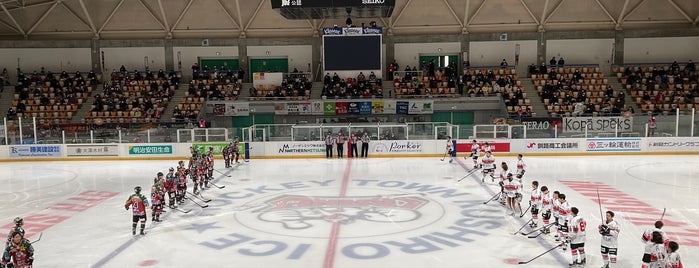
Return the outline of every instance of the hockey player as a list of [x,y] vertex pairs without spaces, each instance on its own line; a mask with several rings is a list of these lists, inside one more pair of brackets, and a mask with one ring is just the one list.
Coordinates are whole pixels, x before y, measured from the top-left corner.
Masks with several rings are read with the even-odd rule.
[[652,253],[650,250],[653,248],[654,241],[653,240],[655,233],[658,233],[660,235],[661,243],[665,243],[669,242],[669,238],[667,236],[664,231],[661,230],[665,224],[661,221],[657,221],[654,223],[654,227],[647,229],[642,236],[642,241],[645,245],[644,254],[642,260],[642,268],[647,268],[651,267]]
[[[559,232],[559,236],[563,239],[568,238],[569,232],[569,224],[572,219],[571,208],[570,204],[566,201],[566,195],[561,193],[559,196],[560,205],[559,206],[559,225],[560,223]],[[568,249],[564,244],[563,250]]]
[[486,176],[490,176],[492,181],[494,181],[494,173],[496,168],[495,159],[490,151],[486,151],[485,156],[482,158],[480,167],[482,167],[482,182],[484,183]]
[[561,224],[559,209],[560,209],[560,202],[559,195],[560,195],[559,191],[554,191],[552,195],[552,215],[554,219],[553,220],[553,226],[556,230],[552,233],[556,239],[556,241],[560,241],[559,235],[559,231]]
[[[667,255],[667,250],[664,244],[664,238],[662,233],[657,231],[653,231],[651,237],[650,242],[645,245],[644,252],[644,257],[643,262],[641,268],[665,268],[665,262]],[[646,254],[649,256],[646,258]]]
[[231,152],[232,147],[231,149],[232,142],[222,148],[221,153],[224,159],[224,162],[225,168],[230,168],[231,166],[231,158],[230,160]]
[[34,258],[34,249],[30,241],[24,238],[23,234],[19,232],[14,232],[10,234],[11,238],[10,244],[5,247],[1,263],[0,265],[9,267],[20,268],[31,268],[33,264]]
[[483,147],[482,150],[482,151],[487,152],[492,152],[493,150],[492,146],[487,142],[485,142]]
[[189,176],[193,183],[194,191],[193,189],[194,194],[198,194],[199,192],[199,175],[198,171],[199,169],[198,167],[199,163],[198,156],[199,155],[195,154],[190,158],[189,165]]
[[[521,180],[524,174],[526,165],[522,159],[523,155],[522,154],[518,154],[517,158],[516,169],[516,178]],[[519,181],[521,182],[523,181]]]
[[140,230],[140,235],[145,235],[144,231],[147,218],[146,213],[146,209],[148,206],[148,201],[146,197],[141,194],[142,187],[137,185],[134,189],[134,193],[127,199],[124,206],[127,211],[131,207],[133,212],[132,229],[132,234],[135,235],[136,231],[137,224],[140,218],[141,223]]
[[620,231],[620,227],[618,223],[614,220],[614,212],[608,210],[605,214],[606,219],[603,224],[600,224],[598,228],[599,232],[602,236],[601,245],[601,252],[604,263],[604,267],[603,265],[602,268],[611,268],[615,266],[617,261],[618,240],[618,236]]
[[175,203],[176,197],[177,184],[179,180],[179,176],[175,173],[175,170],[172,166],[169,170],[168,174],[166,174],[166,180],[164,186],[164,187],[168,194],[168,207],[172,208],[176,207]]
[[[471,149],[471,153],[469,157],[472,158],[474,166],[474,167],[478,165],[477,160],[479,156],[480,151],[480,147],[475,139],[474,141],[473,139]],[[469,159],[466,157],[464,157],[464,159]]]
[[667,253],[668,253],[665,260],[665,266],[662,267],[664,268],[683,268],[679,253],[676,252],[679,248],[679,247],[678,243],[674,241],[670,241],[668,244],[667,249]]
[[569,266],[579,265],[584,266],[586,262],[585,250],[584,249],[586,238],[586,222],[584,218],[580,215],[577,207],[570,208],[572,218],[571,219],[568,226],[570,227],[570,237],[566,240],[570,242],[570,246],[572,257],[573,263]]
[[521,212],[521,206],[518,204],[521,199],[521,194],[519,191],[520,187],[515,179],[514,181],[512,173],[507,173],[507,180],[504,181],[504,186],[503,186],[505,193],[507,197],[507,206],[510,210],[509,215],[514,215],[516,212],[518,206]]
[[450,158],[449,163],[451,163],[454,161],[453,152],[454,148],[453,147],[453,143],[451,137],[452,136],[447,136],[446,147],[446,152]]
[[233,141],[232,143],[231,150],[231,156],[232,158],[234,154],[236,164],[239,163],[240,152],[239,145],[239,138],[236,136]]
[[499,181],[498,183],[500,187],[501,191],[500,197],[499,200],[502,205],[506,205],[506,195],[504,189],[504,184],[507,179],[507,174],[509,174],[510,173],[509,168],[506,162],[502,162],[501,165],[501,171],[499,177]]
[[542,199],[542,193],[540,189],[539,190],[539,185],[538,181],[532,181],[532,191],[531,191],[529,203],[531,207],[530,211],[532,216],[532,220],[530,224],[531,229],[532,228],[536,228],[538,225],[539,208],[541,207]]
[[16,217],[13,222],[14,222],[15,226],[12,227],[9,232],[7,240],[5,246],[8,246],[12,241],[12,234],[16,232],[19,232],[23,238],[25,234],[25,230],[22,228],[23,224],[23,218],[20,217]]
[[213,180],[213,173],[215,161],[213,147],[209,147],[209,151],[207,155],[206,154],[207,172],[206,185],[207,189],[209,187],[208,185],[209,181]]
[[542,196],[541,197],[542,209],[541,207],[542,212],[542,216],[544,227],[542,228],[542,232],[547,234],[550,233],[550,224],[551,226],[550,220],[552,213],[553,195],[549,190],[547,186],[542,186],[541,189]]
[[151,198],[152,220],[156,222],[160,222],[159,218],[162,211],[163,202],[162,187],[160,183],[160,180],[163,176],[162,172],[158,172],[157,177],[153,179],[155,180],[151,188]]

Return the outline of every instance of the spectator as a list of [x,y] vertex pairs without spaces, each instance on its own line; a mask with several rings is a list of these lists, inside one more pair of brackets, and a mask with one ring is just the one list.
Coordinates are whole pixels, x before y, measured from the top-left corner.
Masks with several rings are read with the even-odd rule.
[[508,62],[507,64],[506,59],[503,59],[500,64],[501,69],[502,68],[507,68],[508,66]]
[[555,57],[551,57],[553,58],[549,61],[549,65],[552,66],[556,66],[557,62],[557,61]]
[[565,61],[563,57],[560,57],[557,63],[559,67],[560,66],[564,66],[565,65]]
[[652,137],[655,136],[655,133],[657,129],[657,122],[655,117],[654,116],[650,118],[648,122],[648,132],[649,130],[648,136]]
[[202,118],[202,120],[201,118],[198,122],[198,127],[201,128],[206,128],[206,120]]

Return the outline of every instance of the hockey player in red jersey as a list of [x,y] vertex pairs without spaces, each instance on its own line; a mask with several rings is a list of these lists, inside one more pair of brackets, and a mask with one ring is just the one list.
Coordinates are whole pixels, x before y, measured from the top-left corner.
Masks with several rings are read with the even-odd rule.
[[171,167],[166,175],[166,179],[164,185],[164,187],[168,194],[168,207],[173,208],[177,207],[175,203],[176,197],[177,183],[179,179],[179,177],[175,172],[175,168]]
[[154,182],[151,188],[152,220],[156,222],[160,222],[159,218],[162,212],[163,201],[163,197],[162,192],[163,192],[162,187],[160,183],[160,180],[163,176],[162,172],[158,172],[157,176],[158,177],[154,178]]
[[207,177],[205,183],[207,188],[209,187],[208,185],[209,181],[213,180],[213,173],[215,161],[213,147],[209,147],[209,151],[207,155],[206,156]]
[[231,147],[231,156],[235,155],[235,162],[236,164],[239,163],[240,152],[239,145],[239,138],[236,136]]
[[141,194],[142,189],[139,185],[134,188],[134,193],[127,199],[124,206],[127,211],[131,207],[133,212],[132,229],[132,234],[135,235],[138,221],[140,220],[141,224],[140,229],[140,235],[145,235],[144,231],[147,218],[146,213],[146,209],[148,206],[148,201],[146,197]]
[[0,262],[0,266],[6,266],[9,268],[32,268],[33,263],[34,259],[34,249],[30,241],[24,238],[23,234],[19,232],[14,232],[10,234],[11,240],[9,244],[5,247],[2,259]]

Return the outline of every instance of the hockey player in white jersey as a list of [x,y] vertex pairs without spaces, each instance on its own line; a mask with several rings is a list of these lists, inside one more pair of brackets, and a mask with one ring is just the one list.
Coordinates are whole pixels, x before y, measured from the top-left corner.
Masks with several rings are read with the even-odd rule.
[[523,176],[526,171],[525,168],[526,168],[526,164],[524,162],[522,158],[523,156],[522,154],[518,154],[517,158],[516,169],[516,178],[518,179],[522,179]]
[[615,214],[611,211],[607,211],[605,214],[605,219],[604,223],[599,225],[598,228],[599,232],[602,236],[601,243],[601,253],[603,260],[604,264],[601,268],[612,268],[616,266],[617,259],[618,241],[618,237],[620,230],[620,226],[614,219]]
[[468,157],[464,157],[465,160],[468,160],[469,157],[472,159],[474,166],[475,167],[476,167],[478,163],[477,161],[479,157],[480,151],[480,147],[475,139],[474,141],[473,139],[471,147],[471,152],[470,156]]
[[504,181],[504,191],[507,197],[507,205],[510,210],[508,214],[511,215],[518,213],[516,209],[519,209],[521,213],[521,206],[518,204],[521,199],[521,194],[519,191],[521,188],[517,180],[513,180],[513,173],[507,173],[507,180]]
[[649,228],[645,230],[641,238],[643,243],[645,244],[644,250],[644,254],[642,258],[642,268],[648,268],[653,267],[651,263],[653,259],[653,252],[651,252],[654,248],[655,241],[653,241],[655,233],[657,233],[660,235],[661,245],[670,241],[665,232],[661,230],[664,225],[662,221],[657,221],[654,223],[654,227]]
[[482,173],[482,182],[484,182],[486,177],[486,176],[490,176],[493,183],[495,179],[494,175],[496,168],[495,159],[490,151],[486,151],[485,155],[481,161]]
[[446,151],[450,158],[449,163],[452,163],[454,160],[454,151],[453,144],[452,140],[450,136],[447,136]]
[[670,241],[667,246],[667,255],[665,260],[665,264],[664,268],[683,268],[683,265],[681,261],[679,253],[677,251],[679,248],[678,242]]
[[532,181],[532,191],[531,191],[529,203],[531,207],[530,211],[532,216],[532,220],[530,224],[531,229],[532,228],[536,228],[538,225],[539,210],[542,206],[542,193],[540,189],[539,190],[539,185],[538,181]]
[[586,239],[586,222],[584,218],[580,215],[577,207],[570,208],[571,218],[567,226],[570,228],[568,241],[570,242],[570,246],[572,258],[572,262],[569,266],[574,267],[575,265],[584,266],[586,262],[586,257],[584,248]]
[[[558,196],[560,203],[558,211],[559,215],[559,224],[560,224],[558,233],[561,239],[566,239],[569,235],[569,224],[572,219],[571,208],[570,204],[566,201],[566,195],[561,193]],[[567,247],[564,245],[562,249],[567,251]]]
[[662,233],[657,231],[653,231],[649,243],[646,244],[644,248],[644,257],[643,262],[641,268],[665,268],[666,258],[668,254],[665,246],[664,245],[664,238]]
[[542,232],[547,234],[550,233],[550,225],[551,225],[550,221],[552,214],[553,195],[549,190],[547,186],[541,186],[541,201],[542,205],[541,210],[541,214],[544,226],[542,229]]

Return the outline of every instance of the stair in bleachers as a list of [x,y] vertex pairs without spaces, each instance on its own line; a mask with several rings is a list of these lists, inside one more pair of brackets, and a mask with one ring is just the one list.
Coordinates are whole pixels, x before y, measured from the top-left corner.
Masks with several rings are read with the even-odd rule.
[[641,112],[640,108],[636,103],[634,99],[635,98],[631,96],[631,93],[623,84],[622,85],[618,79],[612,77],[612,78],[609,79],[609,85],[617,92],[623,91],[625,94],[625,105],[632,107],[635,113],[639,113]]
[[521,85],[524,85],[524,91],[530,102],[531,107],[532,111],[532,116],[536,115],[541,116],[547,116],[547,110],[538,94],[536,87],[533,84],[531,78],[520,76],[518,81],[521,81]]

